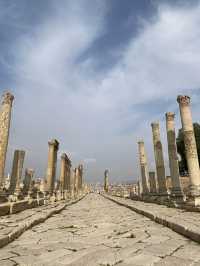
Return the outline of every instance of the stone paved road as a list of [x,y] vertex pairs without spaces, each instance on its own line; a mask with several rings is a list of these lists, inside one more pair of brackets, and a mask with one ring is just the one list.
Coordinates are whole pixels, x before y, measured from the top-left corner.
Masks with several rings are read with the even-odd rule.
[[177,265],[182,266],[189,265],[200,266],[200,245],[187,239],[180,235],[126,208],[119,206],[97,194],[90,194],[80,202],[67,208],[59,214],[47,220],[42,224],[38,225],[27,231],[18,239],[0,250],[0,266],[27,265],[46,265],[55,266],[59,265],[82,266],[109,266],[114,265],[123,266],[146,265],[171,265],[169,266]]

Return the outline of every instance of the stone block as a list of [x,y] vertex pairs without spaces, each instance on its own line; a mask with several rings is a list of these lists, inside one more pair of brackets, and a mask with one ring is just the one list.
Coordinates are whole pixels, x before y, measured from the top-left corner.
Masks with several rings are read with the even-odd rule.
[[37,200],[38,202],[39,207],[40,206],[44,205],[44,198],[41,198]]
[[27,200],[21,200],[23,201],[19,201],[17,202],[11,203],[10,212],[12,214],[17,213],[23,211],[24,211],[24,210],[29,208],[29,201]]
[[38,206],[38,202],[37,199],[30,199],[28,203],[28,208],[34,208]]
[[7,215],[10,213],[10,203],[6,203],[4,204],[0,204],[0,216]]

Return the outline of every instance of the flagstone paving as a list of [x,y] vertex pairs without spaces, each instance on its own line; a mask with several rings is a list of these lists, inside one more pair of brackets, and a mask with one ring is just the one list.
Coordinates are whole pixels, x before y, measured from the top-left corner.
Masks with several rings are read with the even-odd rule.
[[27,231],[17,239],[0,250],[0,266],[29,265],[47,265],[54,266],[59,265],[82,266],[108,266],[119,265],[117,266],[152,265],[158,266],[165,265],[183,265],[200,265],[200,245],[174,232],[168,228],[156,223],[148,218],[108,200],[97,194],[90,194],[82,200],[50,218],[43,223],[38,225]]

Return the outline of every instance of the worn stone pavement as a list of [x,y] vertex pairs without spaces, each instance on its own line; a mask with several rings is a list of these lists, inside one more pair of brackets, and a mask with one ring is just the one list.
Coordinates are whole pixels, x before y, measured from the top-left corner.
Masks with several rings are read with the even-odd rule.
[[34,227],[26,232],[16,240],[0,250],[0,266],[27,265],[48,265],[55,266],[59,265],[82,266],[107,266],[116,265],[120,266],[149,265],[177,265],[182,266],[189,265],[200,266],[200,245],[180,235],[165,227],[154,222],[147,218],[108,200],[97,194],[90,194],[81,201],[67,208],[59,214],[54,215],[43,223]]

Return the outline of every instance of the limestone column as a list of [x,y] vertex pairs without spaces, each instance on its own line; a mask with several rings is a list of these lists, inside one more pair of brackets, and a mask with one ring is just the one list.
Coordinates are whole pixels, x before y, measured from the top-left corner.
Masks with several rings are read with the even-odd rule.
[[49,147],[48,156],[48,162],[46,178],[47,182],[46,190],[51,194],[53,193],[54,189],[56,174],[57,158],[57,154],[59,147],[59,142],[55,139],[52,140],[48,142]]
[[71,183],[72,183],[71,176],[71,162],[69,158],[68,157],[67,164],[67,170],[66,181],[66,185],[65,189],[69,191],[70,191]]
[[78,167],[79,176],[78,185],[80,191],[82,189],[82,185],[83,171],[83,166],[81,163]]
[[27,169],[25,169],[25,177],[23,183],[24,184],[23,191],[25,195],[28,194],[30,188],[31,182],[33,179],[34,174],[34,170],[29,168]]
[[21,150],[15,150],[14,155],[12,170],[10,184],[9,193],[12,194],[15,192],[17,194],[21,193],[20,192],[20,186],[22,174],[23,167],[25,154],[25,151]]
[[105,170],[104,175],[104,191],[107,192],[108,192],[109,188],[108,174],[110,172],[107,170]]
[[66,180],[67,170],[67,156],[64,152],[61,157],[61,169],[60,176],[59,189],[62,193],[65,189],[66,183],[65,185]]
[[148,194],[149,190],[148,185],[148,174],[147,159],[145,150],[144,143],[143,141],[139,141],[138,144],[139,155],[140,165],[141,174],[142,190],[143,191],[142,193],[143,195]]
[[187,162],[190,180],[189,195],[189,199],[188,199],[192,205],[199,206],[200,204],[200,175],[198,157],[196,143],[193,126],[190,105],[190,97],[188,96],[184,96],[180,95],[177,97],[177,101],[179,104],[181,119],[183,132],[184,136],[184,140],[186,155]]
[[11,93],[7,92],[4,95],[3,93],[2,102],[0,116],[0,187],[1,189],[4,185],[4,172],[6,157],[7,149],[8,145],[9,133],[11,117],[11,113],[12,105],[14,98],[14,97]]
[[174,120],[175,114],[171,112],[167,112],[169,113],[166,113],[166,128],[167,132],[168,148],[169,163],[170,173],[172,184],[172,188],[171,192],[172,196],[182,196],[182,192],[180,180],[179,169],[176,141],[175,126]]
[[158,193],[161,194],[165,195],[167,194],[167,190],[165,172],[164,159],[163,154],[162,145],[160,137],[160,132],[159,123],[157,122],[155,122],[151,124],[153,137],[154,152],[156,168],[157,175],[158,189]]
[[154,171],[150,171],[149,174],[149,181],[150,189],[150,193],[152,193],[156,194],[157,192],[156,183],[156,179],[155,172]]

